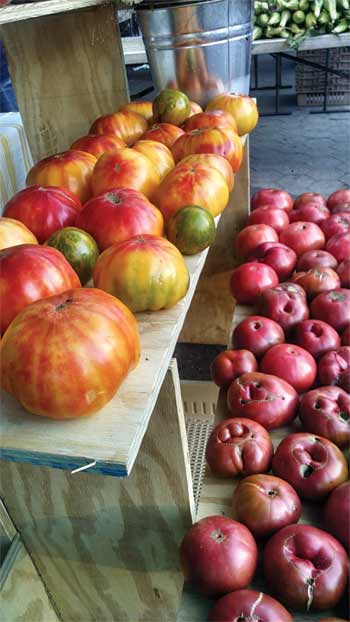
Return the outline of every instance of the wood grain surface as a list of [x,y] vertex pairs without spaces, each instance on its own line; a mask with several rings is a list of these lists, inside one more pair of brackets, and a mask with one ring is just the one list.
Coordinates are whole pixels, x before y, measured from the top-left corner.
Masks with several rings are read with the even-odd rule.
[[177,366],[173,363],[164,381],[151,421],[132,474],[126,479],[80,473],[73,475],[65,471],[9,462],[3,464],[1,471],[3,497],[11,515],[53,601],[55,608],[64,622],[106,622],[169,621],[174,619],[182,588],[182,575],[179,570],[178,545],[194,516],[194,504]]
[[94,119],[103,114],[115,111],[128,100],[128,91],[118,23],[114,6],[104,4],[87,10],[60,14],[11,23],[1,28],[1,35],[4,43],[13,85],[34,161],[69,148],[74,140],[87,133]]

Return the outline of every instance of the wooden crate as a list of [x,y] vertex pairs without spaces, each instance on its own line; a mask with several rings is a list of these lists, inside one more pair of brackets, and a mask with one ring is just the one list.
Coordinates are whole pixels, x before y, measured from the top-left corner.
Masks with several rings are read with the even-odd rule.
[[[327,105],[334,106],[342,106],[350,104],[350,47],[341,47],[332,49],[328,52],[329,56],[329,67],[335,69],[346,71],[349,73],[349,78],[341,77],[331,73],[328,74]],[[299,106],[321,106],[324,101],[324,97],[326,82],[326,72],[306,65],[297,64],[296,71],[296,83],[297,101]],[[299,57],[325,66],[327,50],[320,49],[298,52]]]

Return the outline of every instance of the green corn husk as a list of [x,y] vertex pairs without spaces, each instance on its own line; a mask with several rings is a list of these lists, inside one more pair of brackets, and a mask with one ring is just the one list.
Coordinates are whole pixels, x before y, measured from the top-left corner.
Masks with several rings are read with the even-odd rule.
[[311,29],[317,26],[317,19],[313,13],[308,13],[305,18],[305,25],[307,29]]
[[276,27],[269,26],[266,28],[265,35],[267,38],[280,37],[284,29],[280,26]]
[[334,22],[336,20],[337,16],[336,4],[336,0],[324,0],[324,6],[325,8],[328,12],[332,21]]
[[313,9],[314,14],[316,18],[319,18],[321,11],[323,7],[323,0],[314,0]]
[[305,12],[306,11],[309,9],[309,1],[307,0],[300,0],[299,3],[299,9]]
[[253,29],[253,33],[252,37],[253,41],[261,39],[263,35],[263,29],[259,26],[255,26]]
[[254,11],[255,15],[258,15],[265,12],[269,11],[269,6],[267,2],[264,2],[257,0],[254,3]]
[[267,14],[263,13],[264,14],[260,14],[257,18],[257,25],[261,27],[265,27],[267,26],[269,21],[269,17]]
[[305,13],[302,11],[298,10],[293,13],[292,18],[294,23],[300,25],[298,24],[303,24],[305,20]]
[[350,9],[350,4],[349,0],[338,0],[336,1],[337,7],[338,7],[340,11],[345,11]]
[[280,13],[276,12],[273,12],[268,22],[268,25],[271,26],[276,26],[280,24]]
[[283,10],[281,14],[280,22],[279,25],[283,27],[285,27],[290,19],[291,19],[291,12],[288,10]]
[[330,23],[331,21],[329,14],[326,10],[322,10],[320,15],[318,19],[318,23],[322,25],[326,25]]
[[331,31],[334,34],[340,34],[347,31],[349,29],[350,23],[346,18],[342,18],[337,24]]

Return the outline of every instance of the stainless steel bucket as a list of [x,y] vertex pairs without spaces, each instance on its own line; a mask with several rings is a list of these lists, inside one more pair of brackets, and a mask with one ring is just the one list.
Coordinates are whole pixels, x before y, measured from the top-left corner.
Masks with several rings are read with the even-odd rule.
[[197,1],[189,3],[158,1],[152,3],[146,0],[136,9],[150,66],[154,83],[158,90],[166,87],[177,88],[187,93],[190,99],[204,106],[215,94],[226,91],[247,94],[249,90],[250,64],[252,24],[252,0],[217,0]]

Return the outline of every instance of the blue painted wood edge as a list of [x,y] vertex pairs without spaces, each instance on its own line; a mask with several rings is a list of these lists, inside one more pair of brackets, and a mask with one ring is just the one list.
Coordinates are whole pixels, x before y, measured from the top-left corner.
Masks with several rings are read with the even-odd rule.
[[[25,463],[29,463],[35,466],[41,466],[60,469],[68,471],[72,471],[81,467],[85,466],[94,461],[94,458],[81,458],[75,457],[73,461],[71,457],[61,456],[60,457],[47,453],[42,453],[26,451],[24,452],[13,449],[0,449],[0,460],[14,462]],[[129,474],[125,465],[100,461],[82,473],[108,475],[118,477],[127,477]]]

